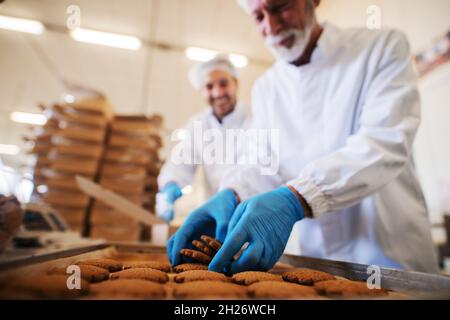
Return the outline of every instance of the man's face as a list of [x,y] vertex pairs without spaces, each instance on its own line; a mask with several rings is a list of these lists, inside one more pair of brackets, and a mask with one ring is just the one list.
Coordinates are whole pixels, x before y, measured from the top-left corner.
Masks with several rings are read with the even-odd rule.
[[237,88],[238,90],[237,80],[227,72],[220,70],[216,70],[208,73],[206,84],[202,88],[202,94],[212,108],[215,115],[220,119],[221,119],[233,111],[237,100]]
[[309,41],[311,33],[314,13],[309,0],[247,0],[251,13],[259,31],[264,38],[266,43],[277,58],[290,62],[294,61],[301,57]]

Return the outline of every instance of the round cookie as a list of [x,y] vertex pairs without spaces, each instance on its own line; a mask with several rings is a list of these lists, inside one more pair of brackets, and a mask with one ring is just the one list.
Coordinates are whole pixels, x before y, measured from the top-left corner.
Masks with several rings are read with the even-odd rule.
[[247,286],[257,282],[268,281],[283,281],[282,277],[279,275],[274,274],[266,272],[256,271],[244,271],[246,272],[241,272],[233,275],[232,278],[233,282],[234,282],[241,285],[245,285]]
[[209,256],[213,257],[216,253],[216,251],[203,242],[202,241],[194,240],[192,241],[192,245],[201,251]]
[[197,261],[205,264],[209,264],[211,262],[212,258],[204,253],[196,250],[188,249],[182,249],[181,248],[180,253],[185,256],[193,259]]
[[208,270],[208,266],[204,264],[196,263],[186,263],[178,265],[172,268],[175,273],[179,273],[192,270]]
[[251,298],[262,299],[281,299],[310,298],[314,298],[318,296],[317,292],[313,287],[309,286],[300,285],[298,284],[280,281],[265,281],[261,282],[254,283],[247,287],[248,294]]
[[98,298],[127,298],[150,299],[165,298],[166,292],[164,285],[154,282],[136,279],[120,279],[112,281],[107,281],[92,285],[90,292]]
[[178,283],[182,283],[196,281],[222,281],[227,282],[230,280],[224,274],[206,270],[189,270],[191,271],[186,271],[178,274],[174,277],[174,281]]
[[11,283],[7,286],[14,292],[22,292],[25,294],[32,294],[36,296],[36,298],[55,299],[76,298],[86,293],[89,287],[89,283],[85,279],[80,279],[80,289],[69,289],[67,285],[68,276],[62,275],[34,275],[32,276],[22,276],[11,280]]
[[308,269],[301,268],[285,272],[282,274],[282,278],[286,281],[295,283],[303,285],[307,285],[311,286],[318,282],[322,281],[331,280],[335,280],[334,276],[328,273],[320,271]]
[[150,268],[162,271],[163,272],[168,273],[172,270],[171,269],[170,263],[166,262],[154,261],[147,261],[143,262],[134,262],[128,263],[123,266],[124,270],[130,269],[143,268]]
[[318,293],[326,296],[333,297],[352,297],[359,296],[374,297],[385,296],[389,293],[384,289],[369,289],[366,283],[362,282],[346,280],[327,280],[329,281],[324,281],[314,284],[314,287]]
[[168,275],[165,273],[159,270],[148,268],[137,268],[133,269],[129,269],[121,271],[114,273],[110,276],[111,280],[122,279],[137,279],[150,281],[162,283],[166,283],[168,280]]
[[222,244],[217,240],[211,237],[206,235],[202,235],[201,237],[201,241],[202,240],[206,243],[212,248],[217,251],[221,248]]
[[102,268],[107,270],[110,272],[115,272],[119,271],[123,269],[123,264],[118,261],[111,259],[90,259],[88,260],[84,260],[77,263],[75,264],[80,265],[90,265]]
[[240,286],[236,284],[226,282],[208,281],[195,281],[180,284],[174,287],[173,293],[175,298],[184,299],[197,299],[199,298],[203,299],[210,298],[221,299],[225,298],[229,299],[246,298],[246,287]]
[[[98,267],[90,265],[79,265],[80,270],[81,278],[84,279],[89,282],[100,282],[109,279],[109,271],[105,269]],[[67,274],[67,269],[65,268],[57,268],[49,271],[48,274],[53,274],[69,276],[69,274]]]

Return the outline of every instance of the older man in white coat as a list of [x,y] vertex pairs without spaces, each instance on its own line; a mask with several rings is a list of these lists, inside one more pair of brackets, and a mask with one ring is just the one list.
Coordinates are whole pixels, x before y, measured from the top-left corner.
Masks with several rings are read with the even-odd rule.
[[[176,252],[201,230],[208,230],[207,225],[213,222],[227,225],[227,234],[224,244],[209,266],[210,270],[219,271],[226,269],[233,273],[245,270],[271,268],[284,251],[290,235],[289,247],[291,252],[308,256],[436,273],[437,266],[424,199],[416,177],[412,155],[412,146],[420,120],[420,101],[408,43],[404,34],[393,30],[341,29],[329,23],[319,24],[314,13],[321,0],[241,0],[240,3],[253,18],[259,31],[278,60],[255,84],[253,94],[254,127],[278,130],[280,135],[278,158],[280,165],[277,175],[261,176],[259,168],[249,166],[237,170],[223,181],[221,191],[199,210],[211,217],[208,221],[192,218],[194,226],[189,219],[168,242],[168,254],[173,264],[181,263],[182,257]],[[231,259],[246,242],[248,246],[238,260]],[[278,146],[268,146],[276,150]]]
[[[158,180],[160,191],[157,196],[156,210],[159,216],[170,222],[174,217],[174,202],[182,196],[182,188],[192,184],[197,169],[202,165],[204,176],[204,186],[208,197],[217,192],[224,174],[232,168],[235,163],[207,161],[204,157],[205,149],[204,141],[210,138],[209,132],[215,133],[220,132],[220,136],[225,139],[227,130],[243,129],[249,125],[250,115],[250,106],[238,101],[238,91],[239,85],[237,71],[231,62],[224,56],[219,56],[211,60],[195,65],[190,72],[189,77],[192,85],[199,92],[209,105],[204,111],[190,119],[184,131],[185,140],[178,144],[174,152],[181,149],[185,153],[190,154],[190,160],[177,163],[170,156],[162,168]],[[236,148],[228,152],[239,152]],[[235,154],[229,158],[238,158]],[[202,137],[197,137],[199,132]]]

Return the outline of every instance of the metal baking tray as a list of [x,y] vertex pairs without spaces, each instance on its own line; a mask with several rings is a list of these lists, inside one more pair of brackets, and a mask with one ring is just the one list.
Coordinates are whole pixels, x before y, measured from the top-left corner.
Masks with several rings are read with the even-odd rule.
[[[0,261],[0,277],[12,271],[24,268],[28,269],[54,261],[59,260],[63,261],[76,259],[80,256],[88,257],[93,256],[99,257],[110,252],[129,253],[141,253],[165,255],[166,250],[165,247],[148,244],[136,243],[109,242],[107,243],[87,245],[81,247],[27,256],[7,261]],[[386,289],[406,295],[398,297],[400,298],[413,299],[450,299],[450,276],[435,274],[430,274],[385,268],[380,268],[381,274],[381,286]],[[344,262],[322,259],[290,255],[283,255],[279,261],[278,270],[291,267],[301,267],[314,269],[330,273],[336,276],[345,278],[351,280],[366,281],[370,275],[368,272],[368,265]]]
[[[428,299],[450,299],[450,276],[438,274],[430,274],[418,272],[408,271],[386,268],[380,268],[381,280],[381,287],[393,291],[405,293],[412,297]],[[314,258],[290,255],[283,255],[279,261],[297,267],[310,268],[330,273],[334,275],[352,280],[365,281],[369,278],[368,265]]]

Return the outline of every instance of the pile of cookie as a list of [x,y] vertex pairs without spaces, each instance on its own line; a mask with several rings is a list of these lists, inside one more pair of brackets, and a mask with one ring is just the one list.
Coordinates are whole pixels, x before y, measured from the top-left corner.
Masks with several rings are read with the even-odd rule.
[[228,276],[226,274],[209,271],[208,265],[214,255],[220,248],[220,242],[204,235],[200,240],[192,244],[199,250],[183,249],[183,255],[198,261],[188,262],[172,267],[165,256],[146,256],[146,259],[136,259],[136,255],[111,256],[107,258],[82,260],[75,263],[79,268],[81,279],[78,290],[70,290],[67,284],[72,283],[67,272],[71,266],[52,268],[42,275],[20,276],[0,284],[0,298],[49,299],[53,298],[110,299],[307,299],[340,298],[385,297],[389,291],[382,289],[369,289],[365,282],[361,282],[339,279],[328,273],[312,269],[276,267],[268,272],[256,271],[247,271]]
[[184,256],[203,264],[208,265],[217,252],[221,248],[221,244],[218,240],[206,235],[202,235],[200,240],[193,240],[192,243],[193,246],[199,250],[191,249],[183,249],[179,252]]

